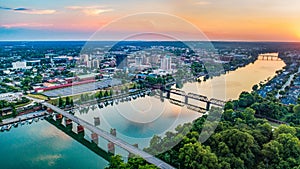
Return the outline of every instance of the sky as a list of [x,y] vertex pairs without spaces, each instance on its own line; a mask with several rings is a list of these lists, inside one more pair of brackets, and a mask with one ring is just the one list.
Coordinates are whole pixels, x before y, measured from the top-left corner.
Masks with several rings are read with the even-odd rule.
[[[152,37],[146,36],[149,32],[160,35],[161,38],[187,40],[215,40],[238,41],[300,41],[300,0],[185,0],[109,0],[53,0],[49,1],[31,0],[0,0],[0,40],[109,40],[132,39],[139,39],[152,40]],[[158,35],[154,37],[160,39]]]

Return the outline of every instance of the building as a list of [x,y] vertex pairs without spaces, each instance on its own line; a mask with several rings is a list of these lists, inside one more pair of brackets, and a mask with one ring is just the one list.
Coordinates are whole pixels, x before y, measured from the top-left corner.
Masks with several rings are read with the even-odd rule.
[[171,70],[171,57],[167,55],[161,59],[161,69],[164,70]]
[[80,55],[80,61],[85,63],[89,61],[89,55],[85,54],[81,54],[83,55]]
[[16,62],[12,62],[12,65],[13,69],[25,69],[26,67],[26,62],[22,62],[18,61]]
[[87,68],[91,68],[92,66],[92,62],[91,61],[87,61],[86,64]]
[[142,58],[140,57],[135,57],[135,62],[136,66],[138,66],[142,65]]
[[14,93],[10,92],[8,93],[4,93],[0,94],[0,100],[4,100],[10,102],[21,99],[23,95],[21,92]]
[[116,59],[116,65],[118,69],[123,69],[123,68],[128,66],[128,64],[127,55],[125,54],[117,54],[115,55]]
[[99,60],[94,59],[92,62],[92,67],[97,68],[99,68],[99,64],[100,66],[99,61]]

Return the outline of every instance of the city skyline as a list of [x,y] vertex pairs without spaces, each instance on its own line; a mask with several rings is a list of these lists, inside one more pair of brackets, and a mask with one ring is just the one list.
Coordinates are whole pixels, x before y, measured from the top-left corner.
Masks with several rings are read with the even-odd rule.
[[[114,2],[86,0],[88,1],[69,1],[63,0],[58,3],[53,1],[49,2],[32,2],[11,0],[11,1],[0,1],[1,20],[0,29],[1,41],[10,40],[88,40],[98,30],[109,24],[127,16],[137,15],[147,12],[161,13],[163,15],[170,15],[176,17],[194,26],[207,37],[206,40],[219,41],[300,41],[300,26],[297,21],[300,19],[299,10],[300,2],[295,0],[283,1],[276,0],[267,2],[258,0],[252,1],[242,2],[235,0],[222,1],[212,0],[192,0],[184,1],[180,0],[172,1],[167,0],[163,1],[140,2],[135,0],[125,1],[112,1]],[[180,40],[196,40],[192,38],[193,33],[183,25],[179,23],[172,25],[159,28],[161,32],[177,33],[181,31],[187,34],[182,36]],[[122,26],[106,34],[112,38],[106,40],[120,40],[113,35],[118,35],[123,36],[124,32],[127,33],[131,31],[132,27]],[[149,25],[143,23],[143,18],[133,20],[136,21],[131,25],[139,25],[138,32],[148,31]],[[156,28],[155,21],[157,19],[162,21],[163,17],[157,16],[154,20],[152,27]],[[138,40],[148,40],[143,38]]]

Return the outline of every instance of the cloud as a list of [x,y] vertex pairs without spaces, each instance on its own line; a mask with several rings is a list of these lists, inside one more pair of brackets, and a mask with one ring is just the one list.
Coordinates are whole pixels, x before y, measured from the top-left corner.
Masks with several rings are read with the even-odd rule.
[[9,28],[17,28],[22,27],[20,28],[29,27],[46,27],[53,26],[53,24],[49,24],[33,23],[16,23],[12,24],[4,24],[0,25],[0,27]]
[[199,1],[195,3],[198,5],[207,5],[212,4],[210,2],[206,1]]
[[56,10],[19,10],[18,12],[22,13],[31,14],[41,14],[39,15],[48,14],[52,14],[56,12]]
[[31,14],[37,14],[41,15],[46,14],[52,14],[56,12],[56,10],[44,9],[46,10],[40,9],[33,9],[21,7],[17,8],[13,8],[5,7],[0,6],[0,10],[6,10],[20,13]]
[[80,11],[89,16],[93,16],[101,14],[107,12],[113,11],[114,9],[109,8],[105,8],[102,6],[67,6],[69,7],[65,7],[67,8],[65,9],[76,10]]

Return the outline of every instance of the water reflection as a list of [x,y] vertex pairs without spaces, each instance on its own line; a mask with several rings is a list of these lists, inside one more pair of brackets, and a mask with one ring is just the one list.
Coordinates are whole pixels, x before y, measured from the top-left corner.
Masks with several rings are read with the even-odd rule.
[[[89,110],[87,114],[82,114],[76,113],[79,117],[84,119],[93,124],[95,115],[100,117],[101,123],[99,127],[107,131],[108,131],[112,128],[117,128],[118,137],[123,139],[132,144],[138,143],[141,148],[148,146],[149,142],[153,135],[162,135],[167,131],[173,131],[177,125],[192,121],[203,114],[190,110],[185,107],[182,107],[172,104],[166,98],[163,103],[158,95],[153,97],[145,96],[147,97],[137,99],[130,102],[121,102],[117,105],[105,107],[101,109]],[[275,71],[285,66],[284,62],[280,60],[274,61],[257,60],[254,63],[224,75],[218,76],[201,83],[195,82],[185,84],[181,90],[184,90],[186,93],[191,92],[208,96],[208,98],[227,99],[236,99],[242,91],[250,91],[253,85],[265,80],[269,77],[275,76]],[[203,104],[198,101],[192,101],[194,104],[204,106]]]

